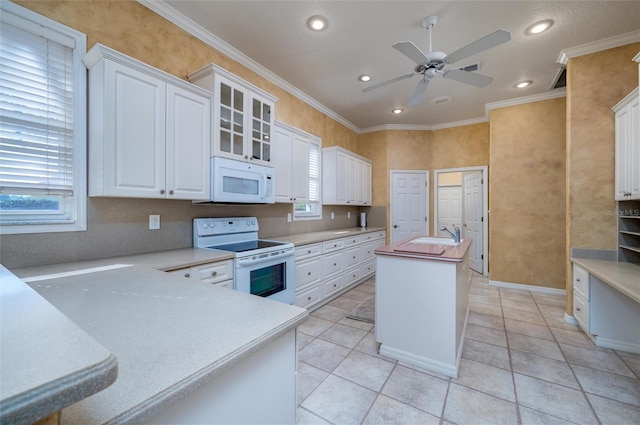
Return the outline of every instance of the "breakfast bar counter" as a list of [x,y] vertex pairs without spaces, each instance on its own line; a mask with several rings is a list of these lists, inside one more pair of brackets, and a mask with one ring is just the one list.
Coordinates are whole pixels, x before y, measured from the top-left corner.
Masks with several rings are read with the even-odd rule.
[[[159,253],[13,270],[15,274],[25,280],[41,296],[102,346],[107,356],[111,353],[118,361],[118,378],[109,387],[62,410],[60,424],[138,423],[149,420],[155,423],[196,422],[195,416],[180,416],[208,408],[199,419],[201,423],[210,423],[206,415],[219,408],[231,410],[230,416],[216,415],[216,420],[226,423],[235,419],[250,422],[251,409],[241,409],[231,403],[230,394],[241,392],[243,400],[260,398],[264,403],[276,405],[270,412],[283,416],[277,405],[284,405],[284,417],[295,421],[295,328],[309,316],[304,309],[225,288],[190,280],[163,271],[231,258],[227,252],[188,248]],[[3,359],[3,382],[5,378],[5,364],[19,366],[23,358]],[[251,374],[252,368],[262,368],[257,383]],[[253,388],[262,389],[260,394],[250,394]],[[248,380],[249,388],[237,386]],[[198,402],[205,393],[207,402]]]

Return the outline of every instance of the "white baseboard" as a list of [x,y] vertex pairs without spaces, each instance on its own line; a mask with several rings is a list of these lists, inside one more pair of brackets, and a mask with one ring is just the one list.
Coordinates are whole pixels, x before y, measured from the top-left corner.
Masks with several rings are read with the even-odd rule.
[[575,317],[570,315],[565,312],[564,317],[564,321],[569,324],[572,325],[579,325],[579,323],[575,318]]
[[562,289],[544,287],[533,285],[505,282],[493,280],[489,280],[489,286],[502,287],[512,289],[525,290],[527,291],[545,293],[559,295],[566,295],[566,291]]
[[640,344],[631,342],[622,341],[600,337],[596,335],[595,340],[596,345],[600,347],[615,349],[632,353],[636,353],[640,354]]
[[382,344],[379,351],[380,354],[397,360],[400,360],[413,365],[454,378],[458,378],[458,365],[453,365],[417,355],[412,353]]

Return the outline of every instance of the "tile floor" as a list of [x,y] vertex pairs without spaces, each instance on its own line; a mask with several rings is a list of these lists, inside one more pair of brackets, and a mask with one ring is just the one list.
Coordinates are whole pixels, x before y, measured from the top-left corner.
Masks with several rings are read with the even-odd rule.
[[471,308],[459,375],[456,380],[378,355],[372,324],[346,318],[347,314],[367,297],[375,293],[375,280],[370,279],[312,313],[298,331],[299,366],[298,371],[298,424],[307,424],[640,424],[640,355],[596,347],[579,328],[564,322],[564,296],[519,290],[490,287],[487,278],[474,274],[471,288]]

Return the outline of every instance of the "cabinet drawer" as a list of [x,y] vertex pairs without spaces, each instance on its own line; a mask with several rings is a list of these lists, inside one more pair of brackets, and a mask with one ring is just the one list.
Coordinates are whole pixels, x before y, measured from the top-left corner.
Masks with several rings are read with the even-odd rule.
[[338,273],[342,272],[343,268],[343,252],[335,252],[331,254],[324,255],[322,260],[323,264],[322,268],[323,272],[323,277],[326,278],[330,277]]
[[359,245],[344,251],[344,256],[345,270],[350,268],[358,265],[360,261],[360,249]]
[[345,273],[345,281],[344,286],[346,287],[354,283],[359,280],[361,276],[360,272],[360,268],[355,268]]
[[582,297],[576,294],[573,299],[573,314],[575,318],[586,332],[589,332],[589,302]]
[[587,301],[591,300],[590,299],[590,294],[589,275],[587,271],[580,267],[574,264],[573,271],[573,287],[575,292],[581,296]]
[[344,280],[342,275],[340,275],[323,283],[324,289],[323,293],[323,297],[327,297],[332,295],[344,287]]
[[321,277],[321,258],[314,258],[295,264],[295,280],[297,288],[302,288],[314,282],[319,280]]
[[322,288],[319,283],[299,293],[296,291],[295,301],[294,304],[299,307],[306,307],[315,303],[322,299]]
[[218,283],[226,280],[233,279],[233,260],[229,260],[209,265],[200,266],[192,268],[192,275],[204,283]]
[[330,253],[341,249],[344,248],[345,240],[343,239],[337,239],[335,240],[325,241],[323,244],[323,253]]
[[375,263],[374,259],[369,261],[365,262],[360,266],[360,276],[363,278],[368,277],[374,274],[375,272]]
[[361,261],[366,262],[364,261],[372,260],[375,256],[375,242],[371,241],[372,242],[368,242],[361,245]]
[[353,236],[346,238],[345,239],[345,247],[348,247],[360,244],[361,243],[363,239],[362,240],[363,235],[359,235],[357,236]]
[[363,241],[371,241],[375,239],[385,239],[385,231],[376,231],[378,232],[373,232],[367,233],[363,235],[362,236]]
[[322,244],[318,243],[319,244],[313,244],[300,246],[295,248],[295,261],[302,260],[321,254],[322,250]]
[[214,284],[214,286],[219,287],[225,287],[231,289],[233,289],[233,280],[231,279],[232,280],[228,280]]

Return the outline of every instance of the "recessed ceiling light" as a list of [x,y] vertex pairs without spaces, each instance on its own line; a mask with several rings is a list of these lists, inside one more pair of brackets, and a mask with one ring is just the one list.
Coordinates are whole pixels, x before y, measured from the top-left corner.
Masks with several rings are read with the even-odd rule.
[[403,112],[405,110],[402,108],[395,108],[390,111],[394,114],[399,114]]
[[533,83],[533,81],[529,80],[525,80],[527,81],[523,81],[518,83],[513,87],[519,88],[523,88],[527,87]]
[[545,31],[551,27],[554,23],[555,22],[551,19],[547,19],[535,23],[530,26],[525,30],[525,34],[529,35],[533,35],[541,33]]
[[320,31],[325,30],[328,24],[327,19],[322,16],[318,15],[314,15],[307,20],[307,25],[311,30],[316,31]]
[[358,80],[362,82],[367,82],[371,81],[372,77],[370,75],[364,74],[362,74],[358,76]]

